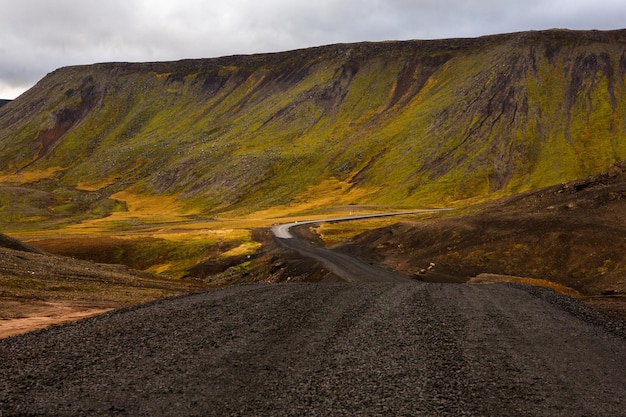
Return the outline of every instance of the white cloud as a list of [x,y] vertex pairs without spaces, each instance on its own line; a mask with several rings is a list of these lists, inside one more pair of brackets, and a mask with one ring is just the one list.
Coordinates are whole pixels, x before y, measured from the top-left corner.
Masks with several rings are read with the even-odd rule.
[[304,2],[288,0],[22,0],[0,2],[0,25],[4,33],[0,47],[0,97],[12,98],[19,92],[31,86],[48,72],[62,66],[109,61],[142,61],[169,60],[285,50],[332,43],[400,39],[423,39],[478,36],[488,34],[557,27],[576,29],[614,29],[626,22],[626,3],[621,0],[596,0],[592,2],[576,0],[524,0],[512,2],[497,0],[317,0]]

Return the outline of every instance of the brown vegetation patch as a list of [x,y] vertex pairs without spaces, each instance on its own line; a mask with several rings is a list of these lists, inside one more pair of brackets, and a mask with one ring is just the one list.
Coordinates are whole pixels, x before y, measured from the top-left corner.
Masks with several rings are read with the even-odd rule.
[[[607,296],[614,297],[626,294],[626,217],[626,163],[622,162],[613,166],[607,173],[499,200],[476,207],[474,213],[455,217],[441,217],[415,223],[405,222],[364,233],[341,245],[338,249],[376,262],[422,280],[456,277],[458,281],[485,273],[541,279],[573,289],[583,295],[596,297]],[[599,298],[594,298],[595,304],[600,304]],[[613,297],[613,304],[620,305]]]
[[[112,309],[170,296],[202,290],[207,286],[200,282],[177,280],[169,280],[150,274],[130,269],[120,265],[107,265],[32,251],[28,251],[28,246],[21,249],[11,249],[0,245],[0,337],[40,328],[52,324],[75,320]],[[2,241],[8,240],[10,246],[16,246],[1,234]]]
[[83,80],[82,85],[78,91],[71,89],[66,92],[66,98],[71,100],[73,96],[81,96],[77,105],[62,108],[54,112],[54,124],[52,128],[41,131],[36,142],[40,147],[34,160],[28,164],[25,168],[40,159],[47,155],[56,143],[75,125],[87,114],[89,113],[99,99],[100,95],[96,88],[92,77],[88,77]]
[[142,270],[147,268],[152,265],[146,263],[146,259],[139,256],[137,247],[142,244],[155,244],[163,241],[163,239],[148,237],[137,237],[130,239],[107,236],[102,236],[92,237],[70,237],[50,238],[39,240],[33,240],[28,243],[44,251],[57,255],[71,257],[106,264],[122,264],[132,268]]

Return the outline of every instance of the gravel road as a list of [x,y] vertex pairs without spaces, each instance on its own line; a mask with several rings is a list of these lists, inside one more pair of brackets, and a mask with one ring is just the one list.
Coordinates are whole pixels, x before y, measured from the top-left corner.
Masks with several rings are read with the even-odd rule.
[[314,259],[320,262],[326,268],[344,281],[349,282],[412,282],[409,278],[373,265],[366,264],[358,259],[347,254],[320,247],[312,246],[297,238],[280,239],[277,239],[278,243],[286,248],[297,251],[300,255]]
[[42,416],[117,415],[142,416],[306,415],[507,416],[620,416],[626,409],[626,343],[619,323],[597,322],[584,305],[548,291],[508,285],[471,285],[429,284],[407,281],[374,283],[296,283],[272,285],[246,285],[154,302],[61,326],[0,340],[0,415]]
[[0,340],[0,416],[382,416],[624,416],[626,407],[626,329],[623,322],[610,321],[579,302],[544,289],[507,284],[489,285],[438,284],[417,282],[323,248],[315,248],[295,238],[277,239],[282,245],[316,259],[347,282],[238,285],[220,290],[162,300],[61,326]]

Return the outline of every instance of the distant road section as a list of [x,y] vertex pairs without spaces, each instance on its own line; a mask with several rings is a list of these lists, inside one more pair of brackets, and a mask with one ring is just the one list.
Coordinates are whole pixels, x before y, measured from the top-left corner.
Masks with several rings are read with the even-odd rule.
[[48,329],[0,340],[0,416],[406,416],[609,417],[626,415],[626,325],[600,315],[580,302],[547,289],[512,284],[456,285],[416,281],[325,248],[312,246],[289,235],[289,225],[275,227],[279,244],[316,259],[341,279],[318,283],[248,284],[161,300]]
[[365,263],[349,255],[333,251],[325,248],[312,246],[289,233],[291,227],[324,222],[334,222],[395,216],[449,210],[451,209],[427,209],[409,211],[353,216],[295,222],[273,226],[272,231],[282,246],[296,251],[302,255],[319,261],[326,268],[331,271],[338,277],[347,282],[406,282],[411,280],[408,278],[376,266]]
[[289,239],[294,237],[289,230],[292,227],[302,225],[326,222],[335,222],[357,220],[371,218],[389,217],[394,216],[423,213],[447,211],[453,209],[447,209],[425,209],[408,211],[387,213],[372,214],[323,219],[313,220],[309,220],[298,222],[287,223],[273,226],[272,229],[273,234],[278,238],[283,239]]

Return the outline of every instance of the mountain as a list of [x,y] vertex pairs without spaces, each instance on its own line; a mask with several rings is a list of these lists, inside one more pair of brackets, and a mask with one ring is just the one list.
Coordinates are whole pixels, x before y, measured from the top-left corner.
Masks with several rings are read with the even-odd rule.
[[244,214],[277,206],[307,202],[312,207],[352,204],[403,206],[451,205],[466,199],[488,199],[556,184],[602,171],[626,157],[626,31],[584,31],[550,30],[461,39],[340,44],[278,53],[152,63],[109,63],[63,68],[51,73],[0,112],[0,219],[7,222],[55,217],[76,219],[101,216],[124,209],[117,194],[174,198],[183,211],[207,214],[225,212]]
[[7,104],[11,102],[13,100],[1,99],[0,100],[0,107],[2,107]]

